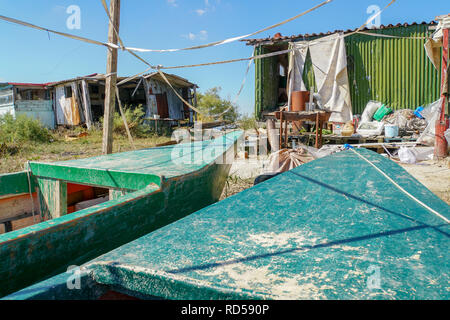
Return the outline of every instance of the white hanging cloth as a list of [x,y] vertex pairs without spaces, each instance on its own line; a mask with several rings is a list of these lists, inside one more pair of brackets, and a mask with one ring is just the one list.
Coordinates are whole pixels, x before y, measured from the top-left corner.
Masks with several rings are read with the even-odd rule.
[[345,37],[341,34],[334,34],[327,37],[322,38],[315,43],[311,43],[309,48],[317,86],[321,101],[323,107],[332,111],[330,121],[335,122],[345,122],[353,120],[350,92],[347,69],[347,61],[345,45]]
[[424,46],[427,55],[436,69],[439,70],[441,57],[441,48],[443,44],[443,29],[450,28],[450,16],[440,19],[435,31],[432,35],[426,42]]
[[289,50],[294,49],[298,49],[298,50],[290,52],[289,57],[288,82],[288,102],[289,110],[291,110],[291,93],[295,91],[305,91],[307,90],[303,80],[304,67],[308,50],[308,45],[304,42],[295,42],[293,43],[289,43]]

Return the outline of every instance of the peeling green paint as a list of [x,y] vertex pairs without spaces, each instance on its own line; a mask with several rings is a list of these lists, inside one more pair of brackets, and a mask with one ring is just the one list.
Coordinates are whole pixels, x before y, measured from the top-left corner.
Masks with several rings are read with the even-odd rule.
[[[224,152],[232,150],[234,145],[243,134],[239,130],[213,140],[162,148],[150,149],[89,159],[62,162],[57,165],[62,178],[59,182],[71,179],[71,168],[82,168],[92,171],[80,183],[91,184],[91,176],[113,169],[117,170],[122,166],[122,173],[126,180],[136,178],[135,172],[145,177],[134,184],[138,185],[147,179],[146,174],[158,177],[158,184],[151,183],[139,190],[116,197],[104,203],[15,231],[0,235],[0,297],[65,270],[68,266],[81,264],[121,245],[168,224],[219,200],[231,164],[220,164],[216,161]],[[198,162],[187,164],[171,161],[177,150],[188,150],[186,157],[203,155]],[[35,163],[31,170],[39,170],[39,180],[49,173],[51,179],[58,178],[52,169],[48,169],[51,165],[43,166]]]
[[[399,190],[372,167],[350,151],[344,151],[303,165],[201,210],[94,259],[84,265],[86,291],[76,297],[64,287],[67,275],[60,275],[9,296],[7,299],[96,299],[101,287],[143,298],[195,299],[449,299],[450,265],[450,226]],[[361,149],[357,151],[384,171],[407,191],[446,217],[450,218],[450,207],[395,163],[371,151]],[[373,278],[379,270],[379,288]]]

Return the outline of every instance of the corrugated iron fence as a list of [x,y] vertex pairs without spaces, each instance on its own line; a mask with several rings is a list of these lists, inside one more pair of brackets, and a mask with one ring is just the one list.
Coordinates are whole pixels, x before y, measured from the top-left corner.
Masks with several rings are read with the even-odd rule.
[[[440,98],[440,71],[436,70],[426,55],[424,48],[425,39],[412,39],[377,37],[360,34],[356,34],[346,37],[346,45],[348,64],[348,70],[353,110],[353,114],[361,114],[369,100],[376,100],[385,103],[395,110],[405,108],[414,109],[419,106],[428,104]],[[259,118],[261,111],[272,108],[276,103],[277,85],[279,81],[270,75],[277,71],[277,57],[255,60],[256,77],[255,114]],[[429,35],[428,25],[421,24],[374,30],[370,32],[402,37],[412,37],[423,38]],[[315,84],[311,63],[307,60],[304,77],[306,85]],[[268,49],[260,46],[256,48],[255,54],[263,54]],[[275,103],[270,97],[275,92]]]

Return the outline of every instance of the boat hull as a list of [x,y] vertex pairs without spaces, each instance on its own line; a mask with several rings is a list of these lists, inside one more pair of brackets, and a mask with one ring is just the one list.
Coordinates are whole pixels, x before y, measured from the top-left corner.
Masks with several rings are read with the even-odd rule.
[[100,255],[190,214],[217,201],[225,184],[231,164],[221,164],[214,162],[190,173],[166,179],[162,177],[160,187],[152,183],[145,188],[122,196],[104,203],[15,231],[0,235],[0,297],[20,289],[56,274],[66,271],[69,266],[82,264]]

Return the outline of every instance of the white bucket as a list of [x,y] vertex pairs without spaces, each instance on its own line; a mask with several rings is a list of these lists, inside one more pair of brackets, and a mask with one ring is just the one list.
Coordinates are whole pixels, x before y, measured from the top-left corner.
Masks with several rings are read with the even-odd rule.
[[386,125],[384,126],[385,130],[385,137],[389,138],[393,138],[398,136],[399,134],[399,129],[398,125]]

